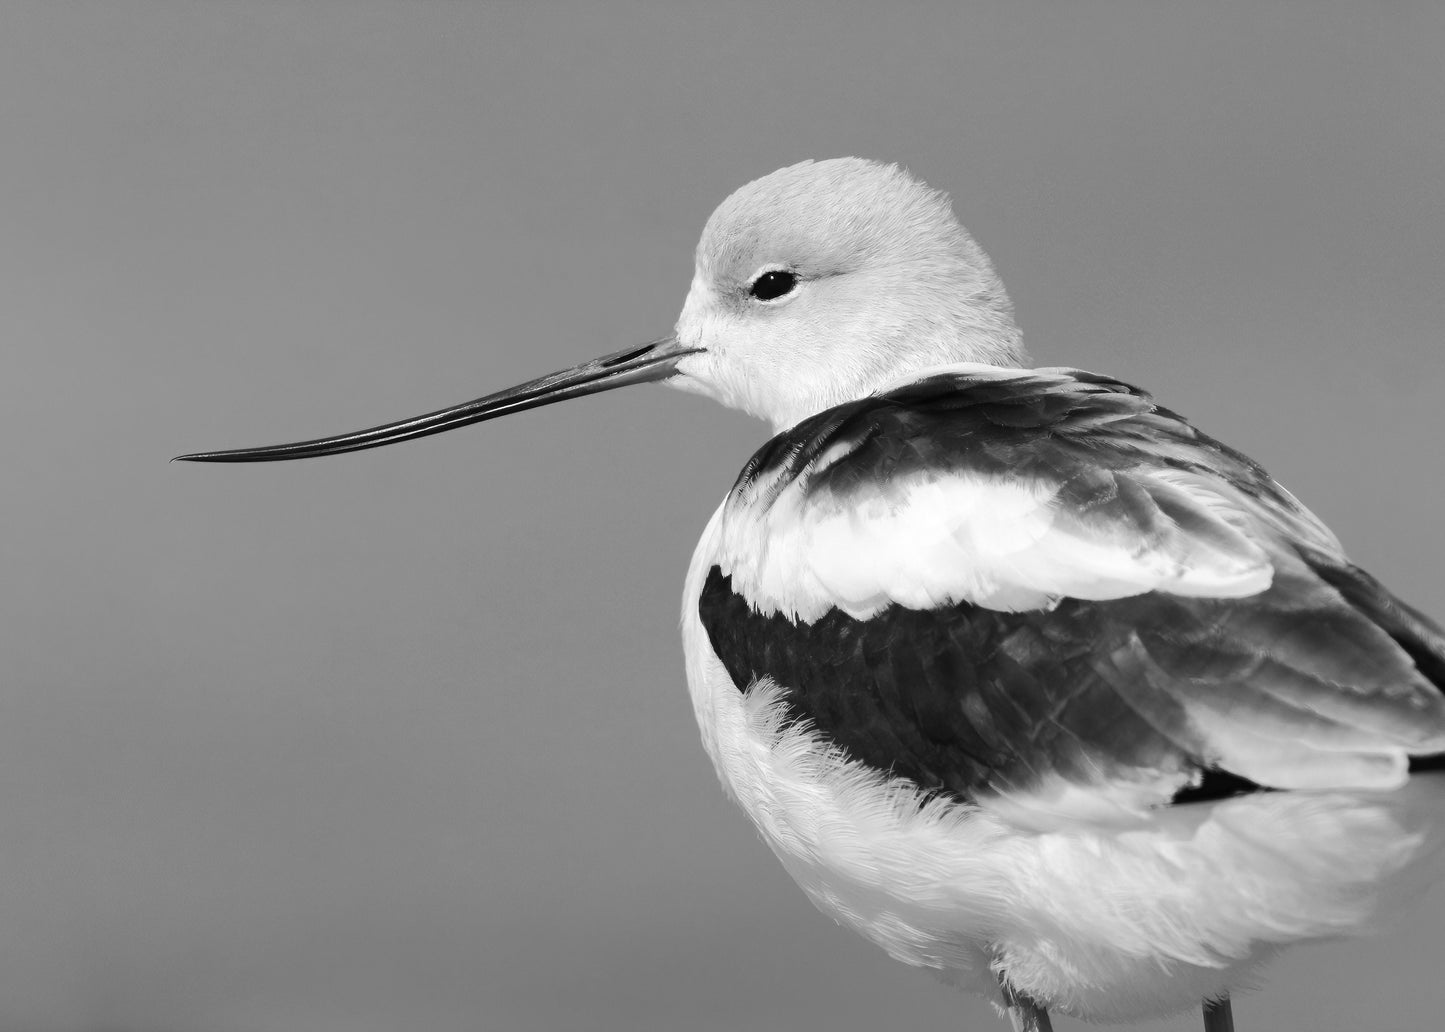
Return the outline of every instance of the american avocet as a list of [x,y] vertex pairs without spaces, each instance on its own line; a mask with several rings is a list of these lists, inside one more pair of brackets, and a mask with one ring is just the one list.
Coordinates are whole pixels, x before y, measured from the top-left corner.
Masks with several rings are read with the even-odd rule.
[[686,580],[683,616],[687,677],[704,744],[723,783],[814,903],[899,958],[991,997],[1020,1029],[1048,1029],[1048,1008],[1096,1020],[1130,1020],[1204,1003],[1207,1030],[1233,1028],[1228,994],[1283,945],[1361,932],[1429,881],[1445,818],[1445,789],[1426,774],[1445,754],[1445,633],[1348,560],[1332,532],[1248,458],[1205,435],[1131,385],[1076,369],[1028,369],[1003,284],[942,196],[895,166],[849,158],[790,166],[740,188],[712,214],[696,252],[696,273],[673,335],[452,408],[352,434],[278,446],[182,456],[221,463],[301,458],[375,447],[626,384],[661,380],[769,420],[776,435],[751,458],[705,529]]

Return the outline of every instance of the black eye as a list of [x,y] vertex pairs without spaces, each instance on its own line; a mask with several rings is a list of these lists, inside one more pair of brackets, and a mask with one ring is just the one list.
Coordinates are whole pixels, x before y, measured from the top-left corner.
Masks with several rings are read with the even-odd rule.
[[760,300],[769,301],[786,295],[793,291],[797,284],[797,277],[794,273],[784,270],[772,270],[762,274],[755,279],[749,288],[750,295]]

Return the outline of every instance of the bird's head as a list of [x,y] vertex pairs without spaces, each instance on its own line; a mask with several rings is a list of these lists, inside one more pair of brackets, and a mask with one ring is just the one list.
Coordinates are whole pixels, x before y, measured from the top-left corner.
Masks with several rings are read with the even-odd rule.
[[674,334],[680,345],[698,352],[679,361],[674,386],[697,391],[770,422],[780,429],[818,411],[865,394],[909,371],[961,360],[1015,366],[1024,358],[1008,297],[989,260],[956,219],[947,198],[898,167],[851,157],[789,166],[743,186],[724,201],[707,222],[696,252],[695,275]]
[[947,363],[1023,364],[1024,356],[1009,301],[990,261],[955,218],[947,198],[898,167],[854,157],[792,165],[745,185],[725,200],[708,220],[697,249],[694,278],[673,335],[450,408],[354,433],[285,445],[181,456],[196,461],[266,461],[353,451],[431,434],[540,405],[640,382],[659,381],[711,397],[784,428],[815,412],[870,393],[912,372]]

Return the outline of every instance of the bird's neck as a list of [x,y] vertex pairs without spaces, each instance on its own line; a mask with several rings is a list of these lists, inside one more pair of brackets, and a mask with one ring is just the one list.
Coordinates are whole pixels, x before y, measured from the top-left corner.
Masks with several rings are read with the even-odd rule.
[[927,337],[913,338],[904,354],[893,349],[871,362],[852,362],[847,369],[831,369],[828,376],[806,386],[794,381],[786,391],[760,384],[752,405],[739,405],[769,423],[776,436],[805,419],[833,407],[880,393],[949,368],[964,365],[981,365],[1008,368],[1027,367],[1028,361],[1017,327],[1010,321],[954,332],[931,342]]

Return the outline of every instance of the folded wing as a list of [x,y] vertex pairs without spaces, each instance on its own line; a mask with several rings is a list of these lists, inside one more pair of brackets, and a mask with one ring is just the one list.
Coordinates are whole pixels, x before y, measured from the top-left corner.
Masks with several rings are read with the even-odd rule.
[[1258,467],[1128,386],[1074,370],[1010,371],[963,367],[815,416],[770,442],[748,465],[729,498],[718,568],[702,599],[704,624],[740,690],[764,676],[785,687],[789,706],[860,759],[934,788],[1007,809],[1087,810],[1104,798],[1110,807],[1134,813],[1187,791],[1211,771],[1276,788],[1388,788],[1404,780],[1410,755],[1445,751],[1445,640],[1439,630],[1346,560],[1334,536]]

